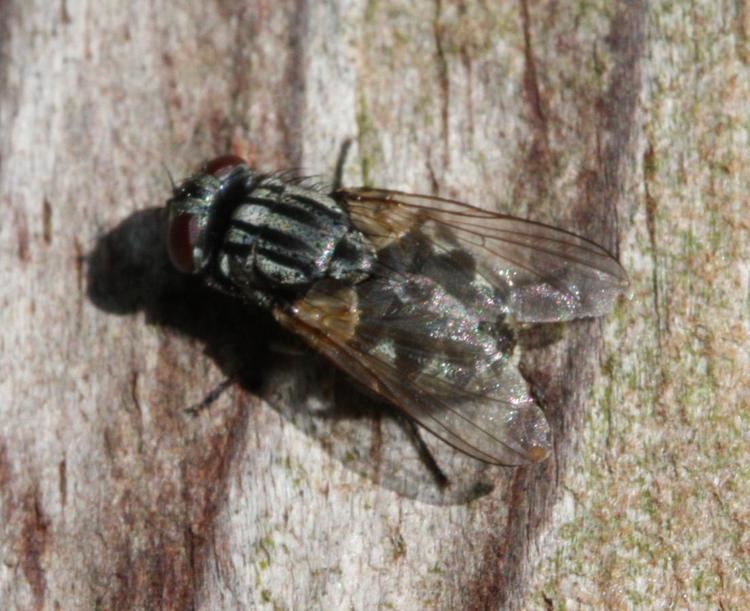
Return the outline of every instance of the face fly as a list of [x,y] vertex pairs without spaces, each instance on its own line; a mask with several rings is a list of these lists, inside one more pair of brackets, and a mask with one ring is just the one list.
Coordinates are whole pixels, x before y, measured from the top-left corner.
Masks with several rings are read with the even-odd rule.
[[551,446],[549,425],[510,358],[515,345],[514,325],[565,320],[604,315],[627,285],[627,275],[614,257],[595,243],[558,228],[487,211],[453,200],[378,189],[338,189],[329,193],[282,174],[259,174],[238,157],[224,155],[207,163],[195,174],[176,186],[167,205],[169,254],[177,270],[201,275],[210,286],[271,311],[274,318],[374,393],[459,450],[484,462],[507,465],[541,461]]

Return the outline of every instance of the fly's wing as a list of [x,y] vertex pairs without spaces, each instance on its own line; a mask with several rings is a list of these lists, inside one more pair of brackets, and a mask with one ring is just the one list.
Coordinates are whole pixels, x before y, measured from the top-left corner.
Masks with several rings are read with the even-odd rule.
[[417,273],[419,265],[431,265],[435,258],[446,254],[464,252],[472,254],[476,271],[504,302],[504,307],[518,322],[552,322],[602,315],[609,311],[615,299],[628,285],[626,273],[613,256],[597,244],[571,233],[546,225],[486,211],[452,200],[392,191],[362,188],[340,190],[335,193],[347,206],[354,225],[367,236],[380,251],[397,249],[399,258],[410,254],[398,246],[408,236],[412,243],[419,240],[424,245],[420,261],[414,261],[411,271]]
[[489,463],[512,465],[538,461],[545,457],[550,447],[549,427],[542,412],[527,393],[526,384],[509,359],[510,349],[508,330],[496,315],[494,322],[477,314],[431,278],[381,267],[373,277],[353,287],[329,281],[320,282],[290,307],[276,310],[274,315],[282,325],[304,338],[308,343],[373,392],[395,405],[436,435],[466,454]]
[[563,230],[486,211],[453,201],[396,192],[363,189],[337,191],[335,195],[346,205],[353,223],[375,248],[377,262],[369,278],[352,287],[326,280],[315,285],[301,300],[274,313],[281,324],[298,334],[354,378],[402,410],[445,441],[469,455],[490,463],[517,464],[541,460],[550,448],[550,434],[546,419],[527,392],[526,384],[510,360],[514,336],[507,324],[506,315],[520,322],[549,322],[604,314],[627,284],[626,274],[612,256],[596,244]]

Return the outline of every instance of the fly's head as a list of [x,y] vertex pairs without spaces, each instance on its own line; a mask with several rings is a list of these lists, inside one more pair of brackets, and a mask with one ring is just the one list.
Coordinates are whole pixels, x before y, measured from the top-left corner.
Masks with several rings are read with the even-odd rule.
[[175,187],[172,196],[166,203],[168,216],[167,233],[167,244],[169,256],[175,268],[184,273],[198,274],[207,270],[214,257],[232,206],[232,191],[247,179],[251,173],[244,160],[234,155],[225,155],[214,159],[205,164],[198,172]]

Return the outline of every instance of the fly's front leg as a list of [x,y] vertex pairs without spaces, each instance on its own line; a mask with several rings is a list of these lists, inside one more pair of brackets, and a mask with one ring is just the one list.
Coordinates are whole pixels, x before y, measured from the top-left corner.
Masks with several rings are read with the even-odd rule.
[[236,381],[235,376],[231,376],[222,381],[213,389],[199,402],[192,405],[185,409],[185,412],[191,416],[198,416],[203,411],[209,407],[221,396],[226,389]]

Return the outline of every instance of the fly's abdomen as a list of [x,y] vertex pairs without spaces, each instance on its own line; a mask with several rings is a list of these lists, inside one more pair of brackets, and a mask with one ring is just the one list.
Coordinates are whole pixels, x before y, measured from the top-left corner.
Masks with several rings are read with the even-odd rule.
[[356,281],[368,273],[374,258],[371,248],[358,231],[352,228],[347,214],[334,199],[316,191],[295,185],[286,185],[276,178],[267,180],[248,191],[231,215],[224,237],[219,260],[219,270],[226,280],[241,289],[256,291],[261,290],[299,293],[317,281],[327,277],[344,280]]

